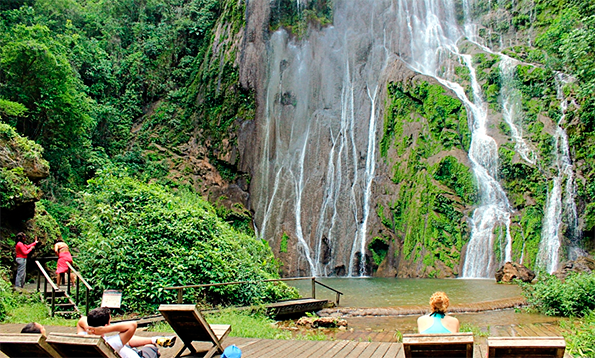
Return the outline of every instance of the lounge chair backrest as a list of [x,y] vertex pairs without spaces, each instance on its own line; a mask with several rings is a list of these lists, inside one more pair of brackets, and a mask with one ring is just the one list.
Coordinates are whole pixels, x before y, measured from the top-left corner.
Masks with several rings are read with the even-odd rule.
[[473,358],[473,333],[468,332],[462,333],[440,334],[413,334],[403,335],[403,347],[406,358],[424,357],[459,358]]
[[19,333],[0,333],[0,350],[6,355],[11,358],[18,357],[53,357],[58,358],[61,356],[46,342],[46,338],[41,334]]
[[163,316],[182,341],[186,342],[197,341],[207,341],[217,343],[218,339],[205,319],[195,305],[191,304],[172,304],[170,305],[160,305],[159,310]]
[[47,342],[59,353],[61,357],[67,358],[82,357],[89,358],[93,357],[110,358],[121,358],[119,354],[105,341],[103,337],[96,335],[84,335],[57,333],[52,333],[47,337]]
[[566,345],[564,337],[488,337],[488,358],[505,357],[513,358],[517,357],[530,358],[536,357],[545,358],[563,358]]

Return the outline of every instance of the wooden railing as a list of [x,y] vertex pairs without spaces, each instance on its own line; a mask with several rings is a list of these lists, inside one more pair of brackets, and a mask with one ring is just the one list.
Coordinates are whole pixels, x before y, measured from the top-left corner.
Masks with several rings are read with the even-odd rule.
[[[85,290],[84,294],[85,314],[88,315],[89,309],[89,292],[93,290],[89,284],[75,268],[67,261],[68,270],[66,273],[66,277],[65,282],[67,287],[65,296],[69,299],[71,298],[71,291],[72,283],[70,274],[73,273],[76,277],[74,282],[75,294],[73,303],[76,308],[81,302],[80,284],[82,283]],[[60,291],[60,289],[50,278],[44,267],[38,260],[49,261],[59,258],[54,256],[40,258],[35,261],[38,268],[37,277],[37,292],[40,292],[40,286],[43,277],[44,290],[43,297],[45,300],[49,296],[47,287],[49,282],[49,284],[52,290],[50,304],[51,315],[53,318],[56,311],[56,292]]]
[[68,261],[67,264],[69,270],[67,274],[68,278],[68,292],[70,295],[70,272],[74,273],[76,278],[75,287],[76,288],[75,303],[78,306],[80,302],[80,283],[82,282],[85,287],[85,315],[88,315],[89,311],[89,292],[92,291],[92,287],[89,284],[76,269],[73,268],[71,264]]
[[317,284],[332,291],[336,293],[336,305],[339,306],[340,301],[340,297],[343,293],[316,280],[316,277],[299,277],[293,278],[272,279],[253,281],[241,281],[222,283],[202,284],[179,286],[165,287],[164,290],[177,290],[177,303],[182,305],[183,301],[183,293],[184,289],[191,288],[199,288],[214,287],[230,285],[245,284],[251,284],[265,282],[284,282],[300,280],[311,280],[312,294],[312,298],[316,298],[316,286]]
[[56,301],[56,293],[59,289],[50,278],[46,271],[39,261],[37,259],[35,262],[39,270],[37,277],[37,292],[41,291],[40,290],[40,286],[41,276],[42,274],[44,278],[44,284],[43,299],[47,301],[48,293],[48,287],[48,282],[51,288],[51,299],[50,303],[51,307],[51,317],[54,317]]

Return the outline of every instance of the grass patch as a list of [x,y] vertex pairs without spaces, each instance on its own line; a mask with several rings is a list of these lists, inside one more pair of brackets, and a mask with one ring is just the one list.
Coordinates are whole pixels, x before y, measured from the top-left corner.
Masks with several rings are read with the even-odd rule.
[[592,338],[595,337],[595,311],[592,311],[581,318],[573,318],[560,321],[560,327],[564,329],[562,333],[566,340],[567,346],[567,352],[576,357],[591,357],[595,356],[595,340]]
[[[264,312],[256,310],[245,310],[223,309],[216,312],[205,314],[205,317],[210,324],[227,324],[231,325],[232,329],[230,333],[230,337],[237,337],[267,339],[304,340],[329,340],[332,339],[321,332],[315,331],[301,331],[295,335],[291,332],[280,328],[276,326],[276,321],[268,317]],[[167,322],[160,322],[151,326],[148,330],[154,332],[174,332]]]
[[44,303],[40,302],[38,296],[31,294],[22,294],[15,297],[16,301],[7,311],[7,315],[2,323],[18,323],[26,324],[32,322],[37,322],[43,325],[64,326],[68,326],[75,327],[78,317],[74,319],[68,319],[61,317],[51,317],[48,308]]
[[459,331],[462,332],[472,332],[474,336],[479,337],[488,337],[489,333],[485,331],[482,331],[481,328],[472,324],[466,323],[461,323]]

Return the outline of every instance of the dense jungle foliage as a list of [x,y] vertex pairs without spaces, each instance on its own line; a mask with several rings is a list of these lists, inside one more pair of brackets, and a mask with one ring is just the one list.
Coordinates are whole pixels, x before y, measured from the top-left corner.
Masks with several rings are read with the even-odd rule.
[[[204,188],[190,161],[208,161],[230,181],[238,177],[233,160],[223,159],[235,142],[235,131],[240,122],[254,118],[253,92],[240,86],[236,58],[240,39],[238,34],[244,25],[245,3],[232,0],[91,0],[14,0],[0,2],[0,141],[4,150],[0,155],[2,265],[12,265],[15,232],[25,231],[29,237],[39,236],[42,241],[33,256],[52,255],[53,240],[62,235],[77,256],[76,263],[99,294],[106,288],[123,289],[125,309],[147,311],[172,296],[159,288],[163,286],[278,277],[277,267],[268,245],[250,236],[251,229],[243,222],[239,225],[246,234],[238,232],[225,223],[231,211],[212,207],[198,195]],[[187,292],[189,296],[211,303],[254,303],[296,295],[284,285],[251,285],[247,287],[218,289],[202,292]]]

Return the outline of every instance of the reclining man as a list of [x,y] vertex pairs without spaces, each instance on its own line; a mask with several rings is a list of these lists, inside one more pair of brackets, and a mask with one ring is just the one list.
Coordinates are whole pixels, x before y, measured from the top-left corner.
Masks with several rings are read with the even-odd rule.
[[[176,336],[168,337],[144,337],[134,336],[138,324],[134,321],[111,324],[111,312],[109,308],[101,307],[90,311],[87,317],[83,316],[77,323],[77,334],[91,334],[102,335],[108,344],[124,358],[155,358],[160,356],[158,349],[155,345],[159,345],[165,347],[171,347],[175,344]],[[114,332],[118,334],[108,336],[104,335]]]

